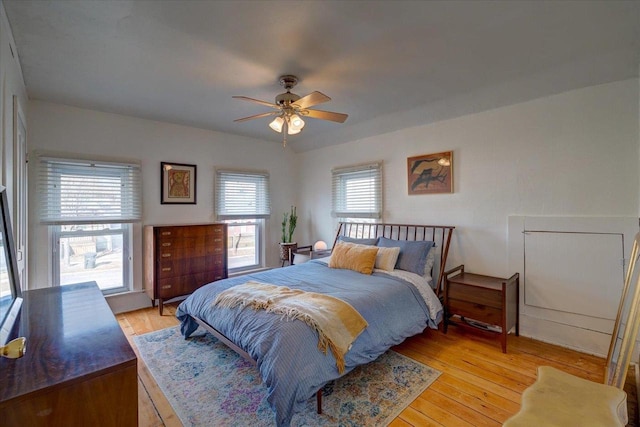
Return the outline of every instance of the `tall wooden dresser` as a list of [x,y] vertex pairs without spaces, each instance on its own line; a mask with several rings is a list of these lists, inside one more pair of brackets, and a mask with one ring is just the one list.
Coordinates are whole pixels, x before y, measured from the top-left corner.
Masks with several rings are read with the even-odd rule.
[[154,307],[157,299],[159,304],[159,314],[163,314],[163,301],[189,294],[207,283],[226,278],[228,274],[227,261],[227,225],[222,223],[215,224],[144,226],[144,273],[145,291],[151,299]]

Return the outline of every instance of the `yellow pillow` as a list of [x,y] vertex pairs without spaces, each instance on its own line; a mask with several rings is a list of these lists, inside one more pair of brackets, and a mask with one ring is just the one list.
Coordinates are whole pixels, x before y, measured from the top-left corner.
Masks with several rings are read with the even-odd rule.
[[329,263],[329,268],[349,269],[364,274],[372,274],[375,263],[378,247],[373,246],[361,245],[344,242],[338,242],[333,248],[331,257]]
[[395,265],[400,252],[400,247],[378,247],[378,252],[376,258],[375,264],[375,268],[380,269],[387,271],[392,271],[395,269]]

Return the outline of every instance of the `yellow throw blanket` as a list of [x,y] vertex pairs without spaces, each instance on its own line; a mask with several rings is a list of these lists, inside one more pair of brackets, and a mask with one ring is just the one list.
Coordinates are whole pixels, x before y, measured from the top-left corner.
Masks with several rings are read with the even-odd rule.
[[256,310],[261,309],[277,314],[282,314],[285,318],[293,320],[297,319],[304,322],[318,333],[318,349],[326,354],[329,347],[336,359],[336,365],[340,374],[344,373],[345,367],[344,355],[349,351],[353,342],[368,325],[365,319],[348,303],[332,296],[252,281],[232,287],[220,293],[213,304],[222,307],[232,308],[237,307],[250,307]]

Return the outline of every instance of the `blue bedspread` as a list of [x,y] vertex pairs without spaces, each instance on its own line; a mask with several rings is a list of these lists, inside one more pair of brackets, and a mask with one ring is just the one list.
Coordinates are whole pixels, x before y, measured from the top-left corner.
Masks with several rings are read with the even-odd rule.
[[[230,309],[213,307],[212,303],[219,292],[251,280],[328,294],[350,303],[368,321],[368,326],[356,340],[345,358],[346,367],[345,374],[357,366],[374,360],[392,346],[398,344],[408,337],[420,333],[428,326],[435,328],[442,315],[441,311],[431,318],[424,300],[414,285],[382,273],[375,273],[370,276],[343,269],[332,269],[320,261],[313,261],[302,264],[218,281],[200,288],[179,305],[176,315],[181,322],[181,331],[186,338],[197,329],[198,325],[190,316],[197,317],[204,320],[250,354],[257,363],[263,380],[268,388],[268,400],[276,413],[277,426],[288,426],[292,415],[297,410],[327,382],[339,377],[335,359],[329,350],[327,356],[317,349],[318,335],[301,320],[283,321],[280,316],[246,307]],[[434,294],[435,305],[440,306]]]

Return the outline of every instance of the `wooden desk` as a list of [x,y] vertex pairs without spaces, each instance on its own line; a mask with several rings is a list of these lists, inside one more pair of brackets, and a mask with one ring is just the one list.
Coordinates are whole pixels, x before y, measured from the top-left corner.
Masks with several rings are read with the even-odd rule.
[[137,376],[137,359],[101,292],[94,281],[80,284],[32,290],[23,293],[24,301],[19,321],[19,336],[26,336],[26,355],[19,359],[0,358],[0,425],[5,426],[136,426],[138,421]]
[[506,353],[508,332],[515,327],[515,334],[519,336],[519,274],[517,273],[507,279],[464,272],[464,264],[453,269],[445,272],[445,293],[444,298],[445,314],[443,330],[446,335],[452,317],[458,315],[463,322],[459,324],[468,325],[472,322],[464,322],[465,319],[478,321],[486,325],[485,327],[476,327],[472,329],[494,335],[499,335],[503,353]]

